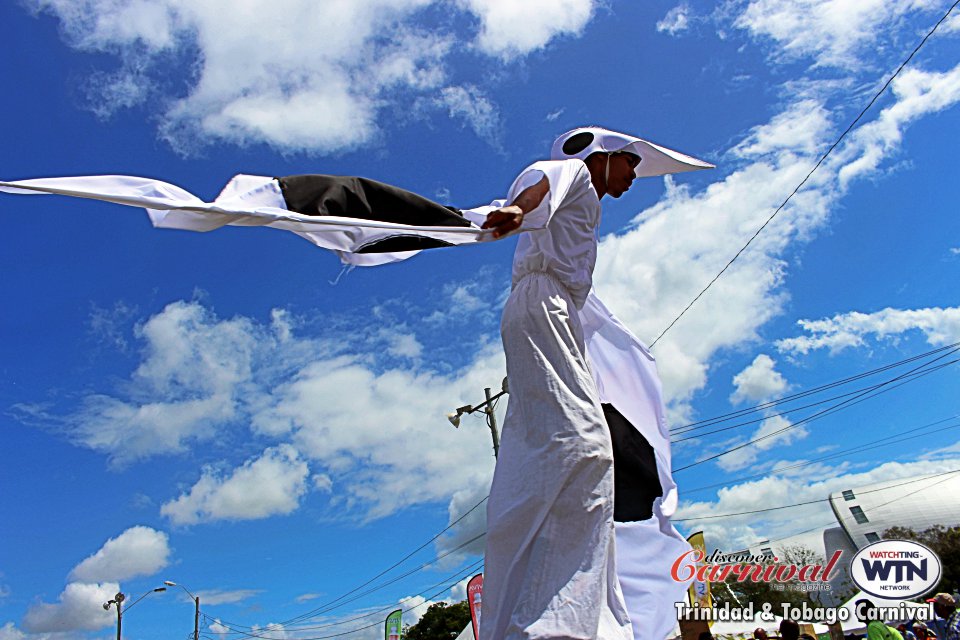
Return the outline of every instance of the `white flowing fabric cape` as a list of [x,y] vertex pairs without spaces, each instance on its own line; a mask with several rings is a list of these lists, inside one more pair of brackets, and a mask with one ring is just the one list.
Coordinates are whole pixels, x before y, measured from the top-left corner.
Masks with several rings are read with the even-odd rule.
[[[616,523],[617,571],[634,627],[635,640],[662,640],[674,629],[676,617],[673,603],[682,599],[686,585],[670,579],[670,564],[690,547],[668,520],[677,507],[677,487],[671,476],[669,435],[666,425],[660,385],[654,359],[647,348],[591,293],[580,312],[588,354],[602,401],[612,403],[644,436],[654,449],[663,496],[654,504],[654,516],[649,521]],[[283,199],[271,177],[236,175],[213,202],[206,202],[181,188],[159,180],[132,176],[112,175],[104,176],[62,177],[0,182],[0,191],[17,194],[53,194],[100,200],[123,205],[145,208],[154,227],[207,232],[225,226],[263,226],[289,231],[337,254],[345,264],[367,266],[407,259],[418,252],[357,254],[366,245],[397,236],[420,236],[458,245],[493,240],[490,233],[478,227],[489,212],[505,204],[503,200],[461,212],[474,224],[467,227],[418,226],[332,216],[309,216],[282,208]],[[569,163],[541,162],[529,167],[546,173],[552,186],[568,183]],[[525,220],[525,231],[537,227],[537,219],[546,220],[539,208],[556,208],[564,195],[559,189]],[[264,189],[277,189],[265,198]],[[276,206],[264,206],[263,202],[275,202]]]
[[[344,217],[306,215],[282,208],[282,197],[273,178],[240,174],[234,177],[213,202],[206,202],[178,186],[155,179],[121,175],[59,177],[0,182],[0,191],[17,194],[52,194],[99,200],[129,206],[145,208],[154,227],[205,232],[228,226],[262,226],[293,232],[319,247],[333,251],[344,263],[362,266],[371,266],[408,258],[418,252],[358,254],[367,245],[390,238],[401,236],[418,236],[439,240],[451,245],[488,241],[493,239],[491,233],[478,228],[488,213],[503,204],[502,200],[462,212],[467,219],[475,223],[468,227],[445,227],[409,225]],[[264,187],[273,186],[276,190],[271,197],[264,197]],[[269,200],[277,201],[278,206],[263,206]]]
[[688,582],[675,582],[671,576],[671,566],[676,559],[692,547],[669,521],[678,504],[677,486],[672,477],[669,433],[655,360],[649,350],[591,291],[580,313],[587,353],[602,402],[612,404],[641,433],[654,449],[658,474],[663,495],[654,501],[652,518],[644,521],[615,523],[617,547],[617,573],[633,627],[635,640],[664,640],[676,627],[675,602],[683,601]]

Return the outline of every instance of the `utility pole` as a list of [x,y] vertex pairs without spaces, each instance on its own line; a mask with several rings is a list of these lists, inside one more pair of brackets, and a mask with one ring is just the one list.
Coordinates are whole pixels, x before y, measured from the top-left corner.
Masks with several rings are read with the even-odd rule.
[[199,640],[199,627],[200,605],[200,597],[196,596],[181,584],[170,581],[164,581],[164,584],[168,586],[178,586],[185,591],[194,602],[195,606],[194,627],[194,631],[193,636],[194,640]]
[[194,634],[193,636],[194,640],[199,640],[199,626],[200,604],[200,599],[198,595],[194,597],[195,606],[194,629]]
[[485,393],[486,399],[484,411],[487,417],[487,423],[491,431],[495,458],[498,458],[499,448],[499,436],[495,413],[492,401],[491,390],[490,388],[485,388]]
[[495,395],[491,395],[491,388],[485,388],[485,393],[486,401],[475,406],[467,405],[457,408],[454,413],[448,414],[447,418],[454,427],[459,427],[462,415],[481,411],[485,414],[487,423],[491,433],[495,458],[498,457],[500,442],[498,428],[495,415],[495,401],[504,395],[508,393],[508,387],[507,378],[505,377],[502,383],[502,390]]
[[104,610],[109,610],[111,604],[114,604],[117,612],[117,640],[121,640],[122,614],[123,607],[122,604],[125,599],[125,595],[121,592],[118,592],[111,600],[103,604]]

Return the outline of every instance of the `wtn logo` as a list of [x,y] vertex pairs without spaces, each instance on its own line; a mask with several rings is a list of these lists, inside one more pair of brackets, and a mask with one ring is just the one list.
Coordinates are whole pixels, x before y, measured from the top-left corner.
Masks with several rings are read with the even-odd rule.
[[884,540],[869,545],[859,550],[854,556],[850,565],[850,576],[855,584],[867,594],[888,599],[908,599],[918,597],[932,590],[940,580],[942,569],[941,561],[933,551],[921,544],[906,540]]
[[928,577],[927,564],[927,559],[921,560],[919,564],[906,560],[881,560],[869,561],[865,559],[861,559],[867,580],[871,581],[880,580],[889,582],[891,571],[895,572],[893,582],[899,583],[916,579],[926,581]]

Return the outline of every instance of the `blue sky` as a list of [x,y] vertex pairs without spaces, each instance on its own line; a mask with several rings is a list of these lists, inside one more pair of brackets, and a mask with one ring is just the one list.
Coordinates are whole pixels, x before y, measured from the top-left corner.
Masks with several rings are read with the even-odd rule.
[[[2,294],[0,560],[0,640],[109,638],[116,618],[99,606],[119,589],[134,597],[172,579],[201,596],[206,637],[226,637],[227,626],[274,638],[324,637],[379,622],[392,608],[461,597],[483,541],[456,548],[483,531],[482,507],[371,587],[426,562],[431,566],[313,617],[290,623],[372,578],[427,541],[484,497],[494,467],[488,432],[478,417],[453,430],[443,415],[499,386],[503,371],[497,319],[508,288],[512,241],[425,253],[405,263],[341,274],[337,259],[292,235],[265,229],[225,229],[207,234],[154,230],[141,211],[83,200],[2,196]],[[598,1],[396,0],[344,3],[306,1],[24,0],[0,5],[2,179],[113,173],[158,177],[210,200],[233,174],[333,173],[374,177],[465,208],[501,197],[520,168],[545,156],[555,135],[584,123],[619,129],[709,160],[718,169],[637,183],[623,199],[606,203],[596,284],[600,296],[643,339],[651,343],[774,211],[951,4],[942,0],[732,0],[710,3]],[[818,386],[960,341],[960,225],[955,155],[960,127],[960,19],[954,14],[937,32],[792,201],[655,347],[673,424],[678,427]],[[954,365],[864,402],[677,473],[685,519],[805,502],[851,486],[960,468],[956,419],[917,432],[925,436],[779,471],[957,415],[958,386]],[[710,545],[727,549],[790,536],[833,520],[823,503],[763,514],[679,523],[683,531],[705,528]],[[124,636],[148,640],[192,631],[192,605],[176,587],[149,597],[124,616]],[[794,424],[815,409],[772,416],[760,422],[676,443],[677,469]],[[904,367],[837,390],[850,391],[909,370]],[[341,626],[308,629],[381,610],[385,611]],[[345,637],[377,638],[377,626]],[[425,606],[404,615],[413,623]]]

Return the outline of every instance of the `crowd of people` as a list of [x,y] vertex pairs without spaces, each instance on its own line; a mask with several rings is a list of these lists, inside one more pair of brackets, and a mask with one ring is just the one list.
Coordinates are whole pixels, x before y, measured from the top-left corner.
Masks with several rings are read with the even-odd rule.
[[[957,595],[941,592],[925,601],[933,606],[935,619],[925,622],[917,619],[890,624],[876,618],[875,613],[877,607],[868,599],[857,600],[855,607],[859,620],[866,625],[863,634],[847,634],[844,640],[960,640],[960,612]],[[764,628],[756,628],[753,633],[754,640],[817,640],[813,635],[801,632],[800,626],[797,622],[785,619],[781,621],[778,628],[779,636],[770,636]],[[708,632],[703,632],[697,640],[712,640],[713,636]]]

